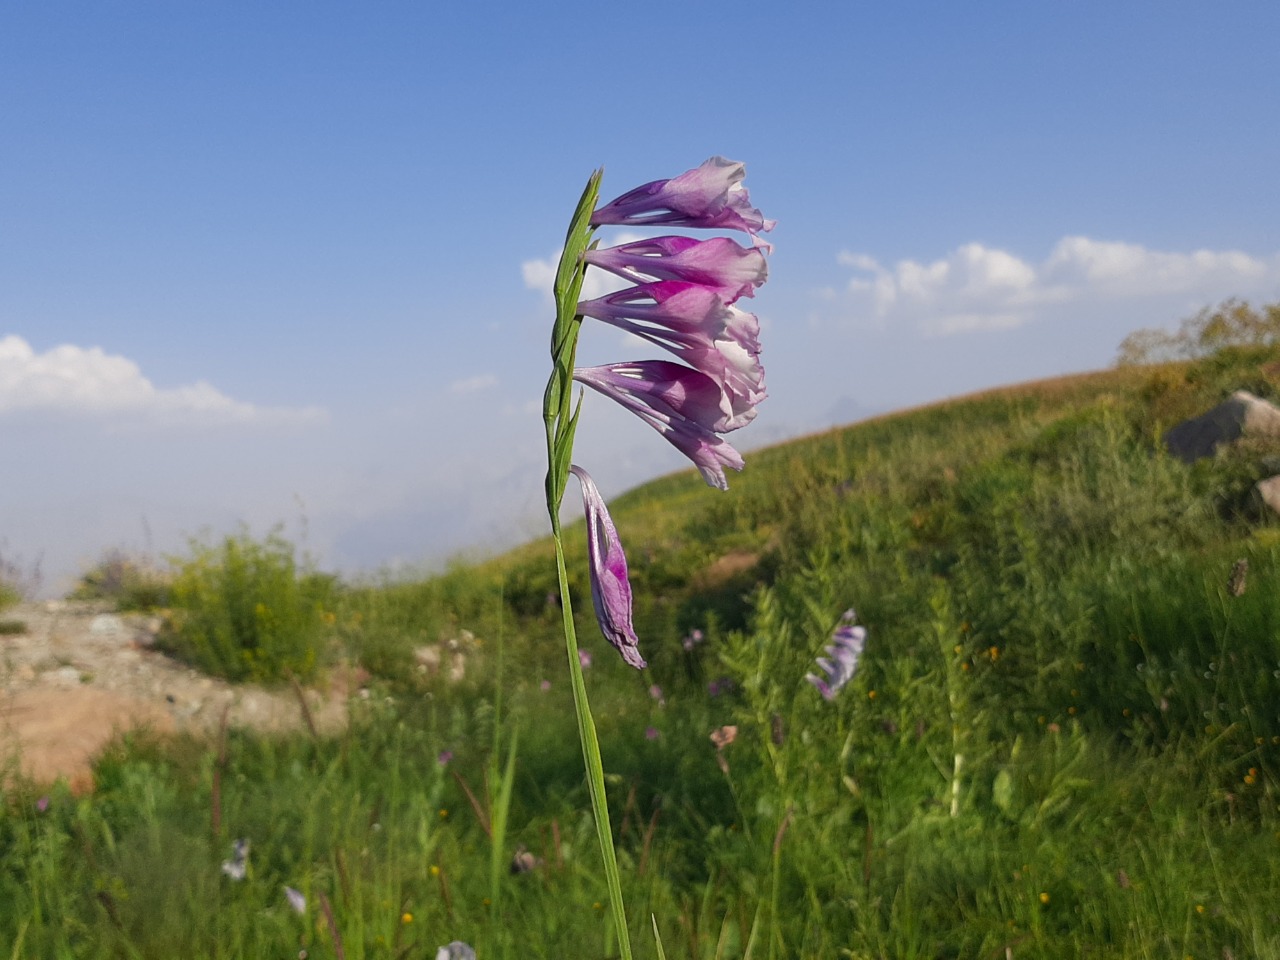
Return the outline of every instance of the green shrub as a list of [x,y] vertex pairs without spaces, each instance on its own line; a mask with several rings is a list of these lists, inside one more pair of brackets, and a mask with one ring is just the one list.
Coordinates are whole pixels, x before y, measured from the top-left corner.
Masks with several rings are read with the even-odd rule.
[[204,670],[234,680],[274,681],[293,675],[305,680],[314,675],[322,659],[327,608],[335,590],[332,578],[298,570],[293,545],[274,532],[258,543],[242,531],[215,546],[193,540],[191,558],[179,561],[171,589],[174,611],[159,641],[161,646]]

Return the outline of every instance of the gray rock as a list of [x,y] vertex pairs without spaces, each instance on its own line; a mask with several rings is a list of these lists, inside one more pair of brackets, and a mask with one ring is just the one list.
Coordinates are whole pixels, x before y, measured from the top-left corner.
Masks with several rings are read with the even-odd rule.
[[1187,420],[1170,429],[1163,438],[1170,453],[1187,463],[1213,455],[1218,446],[1247,437],[1280,438],[1280,408],[1245,391],[1235,391],[1225,402],[1198,417]]
[[1263,504],[1274,512],[1280,514],[1280,475],[1264,479],[1255,484],[1255,492]]

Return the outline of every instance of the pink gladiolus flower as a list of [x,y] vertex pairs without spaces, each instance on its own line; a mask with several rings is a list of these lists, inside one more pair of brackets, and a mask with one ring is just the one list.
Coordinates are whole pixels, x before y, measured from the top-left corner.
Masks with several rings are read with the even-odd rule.
[[712,288],[688,282],[660,281],[627,288],[594,300],[579,302],[578,311],[641,337],[682,357],[696,370],[712,378],[719,385],[729,406],[729,415],[713,428],[716,432],[727,432],[744,426],[756,417],[756,406],[766,398],[763,367],[759,359],[759,320],[752,314],[725,303]]
[[583,257],[586,263],[595,265],[637,283],[645,283],[647,279],[685,281],[709,287],[728,305],[743,296],[754,296],[755,288],[766,281],[768,273],[765,256],[760,249],[744,247],[725,237],[716,237],[705,240],[682,236],[662,236],[637,241],[609,248],[588,250]]
[[672,179],[654,181],[636,188],[597,209],[591,217],[591,225],[625,225],[629,226],[666,224],[686,227],[742,230],[756,238],[758,233],[770,231],[776,222],[765,219],[757,209],[751,207],[748,192],[739,182],[745,177],[745,165],[716,155],[698,167]]
[[613,399],[634,412],[658,431],[697,466],[708,484],[723,490],[728,488],[723,467],[741,470],[744,464],[741,455],[715,432],[717,427],[729,422],[733,411],[724,409],[722,393],[710,377],[678,364],[660,361],[635,362],[574,369],[574,379]]
[[598,622],[605,637],[619,652],[628,664],[639,669],[646,667],[646,662],[638,651],[638,640],[632,625],[632,597],[626,561],[617,533],[604,501],[589,474],[577,465],[571,465],[570,470],[580,481],[587,523],[587,539],[592,597]]

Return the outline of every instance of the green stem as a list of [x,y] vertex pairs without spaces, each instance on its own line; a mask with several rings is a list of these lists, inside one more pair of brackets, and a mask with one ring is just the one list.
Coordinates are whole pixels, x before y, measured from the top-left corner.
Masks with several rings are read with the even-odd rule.
[[553,513],[552,521],[566,645],[579,735],[582,748],[595,825],[608,887],[611,908],[622,960],[633,960],[619,871],[614,847],[598,738],[590,707],[578,651],[559,520]]

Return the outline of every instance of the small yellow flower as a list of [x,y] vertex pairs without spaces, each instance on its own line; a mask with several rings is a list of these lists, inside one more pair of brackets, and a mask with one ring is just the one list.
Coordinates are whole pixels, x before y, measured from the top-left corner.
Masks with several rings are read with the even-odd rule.
[[873,689],[868,691],[868,699],[875,699],[877,695],[877,691]]
[[487,907],[491,905],[491,901],[489,897],[485,897],[482,901],[483,905]]
[[1195,909],[1198,914],[1202,914],[1205,912],[1205,908],[1203,904],[1196,904]]
[[1247,785],[1253,785],[1256,781],[1256,777],[1252,774],[1248,774],[1243,778],[1243,782]]
[[964,672],[968,672],[970,669],[970,665],[967,661],[961,664],[961,670]]
[[1050,896],[1048,892],[1041,892],[1039,895],[1039,901],[1043,904],[1048,904],[1050,900]]
[[330,611],[325,611],[323,614],[322,619],[325,624],[332,627],[336,621],[336,615]]
[[593,910],[597,911],[601,911],[603,909],[603,905],[598,901],[593,904]]
[[1077,707],[1073,705],[1068,708],[1068,715],[1075,715],[1077,711]]
[[439,811],[439,815],[440,819],[446,819],[449,814],[447,808],[441,808]]
[[430,874],[434,877],[438,877],[440,873],[440,868],[438,865],[432,864],[429,869]]
[[1126,707],[1122,709],[1122,715],[1125,717],[1130,717],[1131,713],[1130,709]]
[[988,654],[992,662],[998,661],[1000,654],[999,647],[994,645],[989,648]]
[[957,655],[963,654],[963,646],[958,644],[954,646],[953,652]]
[[400,919],[402,924],[408,925],[412,923],[414,918],[411,912],[406,912],[402,914]]

